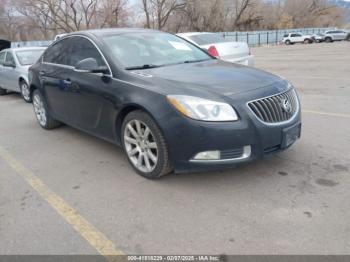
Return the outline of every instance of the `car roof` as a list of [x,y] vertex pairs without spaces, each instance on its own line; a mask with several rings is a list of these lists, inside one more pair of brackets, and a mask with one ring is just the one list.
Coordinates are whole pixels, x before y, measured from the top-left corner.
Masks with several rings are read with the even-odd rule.
[[18,48],[14,48],[4,49],[7,50],[11,50],[15,52],[20,51],[24,51],[39,50],[44,50],[47,48],[45,47],[16,47]]
[[215,33],[205,32],[188,32],[184,33],[178,33],[177,35],[179,36],[188,37],[196,35],[209,34],[213,34]]
[[[67,34],[66,36],[78,35],[84,35],[89,36],[93,35],[97,37],[105,36],[110,35],[120,34],[133,33],[143,33],[150,32],[157,33],[161,33],[161,31],[151,29],[137,28],[110,28],[106,29],[99,29],[89,30],[79,31]],[[64,37],[61,38],[64,38],[65,36]]]

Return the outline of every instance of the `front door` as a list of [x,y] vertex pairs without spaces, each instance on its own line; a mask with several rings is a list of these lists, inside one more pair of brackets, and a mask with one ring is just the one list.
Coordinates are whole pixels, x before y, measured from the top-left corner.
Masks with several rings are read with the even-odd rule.
[[[72,124],[91,133],[94,133],[107,139],[111,139],[112,134],[109,127],[103,126],[111,122],[108,118],[114,109],[113,99],[111,99],[113,89],[111,76],[105,76],[101,74],[87,73],[77,71],[73,69],[72,70],[69,75],[70,85],[69,95],[74,102],[75,108],[74,112],[72,115]],[[78,36],[74,36],[69,39],[70,53],[67,63],[74,69],[78,63],[83,60],[89,58],[96,60],[98,67],[105,67],[106,63],[96,46],[87,38]]]

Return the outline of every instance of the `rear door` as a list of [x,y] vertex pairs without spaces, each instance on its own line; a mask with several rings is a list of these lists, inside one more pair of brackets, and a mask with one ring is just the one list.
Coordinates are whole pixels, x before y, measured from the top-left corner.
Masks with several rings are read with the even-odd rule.
[[[3,66],[2,73],[2,77],[4,84],[5,88],[9,90],[18,92],[19,90],[19,86],[18,82],[17,75],[16,67],[11,67]],[[8,50],[6,54],[5,63],[10,63],[16,65],[16,64],[13,52],[10,50]]]
[[59,41],[47,49],[43,56],[43,61],[39,72],[42,85],[49,109],[55,118],[67,124],[71,123],[73,118],[72,114],[75,109],[74,101],[69,94],[70,94],[71,85],[69,77],[72,69],[68,64],[67,61],[69,54],[69,38],[66,38]]
[[0,87],[4,88],[6,87],[4,79],[3,70],[3,64],[5,60],[6,55],[6,51],[2,51],[1,53],[0,51]]
[[338,40],[345,40],[347,36],[347,33],[344,31],[340,30],[338,31],[337,32]]

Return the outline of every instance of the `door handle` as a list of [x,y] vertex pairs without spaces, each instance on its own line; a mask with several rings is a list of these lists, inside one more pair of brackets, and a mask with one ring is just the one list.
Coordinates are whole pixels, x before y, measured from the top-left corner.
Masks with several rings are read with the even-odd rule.
[[42,76],[44,76],[46,72],[44,71],[39,71],[39,75]]
[[69,79],[67,79],[63,81],[65,83],[63,84],[70,85],[71,84],[71,80]]

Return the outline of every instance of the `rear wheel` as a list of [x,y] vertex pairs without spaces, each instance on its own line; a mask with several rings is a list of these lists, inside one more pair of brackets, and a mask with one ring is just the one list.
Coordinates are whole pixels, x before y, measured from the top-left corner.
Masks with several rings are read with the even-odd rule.
[[286,45],[290,45],[291,43],[291,41],[290,40],[286,40],[285,43]]
[[305,39],[304,42],[304,44],[311,44],[312,42],[312,40],[310,39]]
[[23,98],[25,102],[30,103],[32,102],[32,98],[31,97],[29,85],[23,80],[21,80],[20,83],[20,89],[22,97]]
[[33,106],[36,117],[41,127],[48,130],[53,129],[61,125],[61,123],[53,119],[50,115],[47,108],[47,104],[44,98],[41,93],[38,89],[36,89],[33,94]]
[[167,146],[164,138],[159,128],[154,120],[145,112],[137,110],[132,112],[127,115],[123,122],[122,129],[122,142],[124,150],[127,155],[129,161],[136,172],[142,176],[151,179],[156,179],[168,174],[172,171]]
[[0,96],[5,95],[7,93],[6,89],[4,89],[0,87]]

